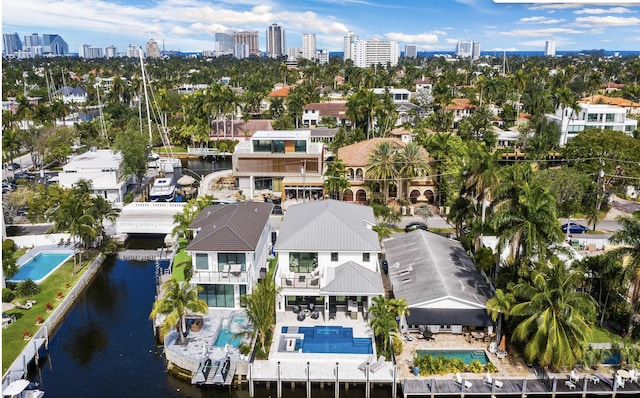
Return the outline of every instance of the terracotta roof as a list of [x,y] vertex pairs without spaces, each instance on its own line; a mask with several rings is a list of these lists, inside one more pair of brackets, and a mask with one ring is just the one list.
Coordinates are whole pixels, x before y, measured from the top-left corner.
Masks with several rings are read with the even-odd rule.
[[431,84],[431,82],[430,78],[426,77],[422,77],[424,78],[417,79],[415,80],[415,84]]
[[472,109],[476,108],[476,106],[471,104],[471,100],[470,99],[460,98],[456,98],[458,99],[453,99],[450,104],[446,106],[447,111],[448,110],[455,110]]
[[274,90],[270,93],[269,93],[268,97],[287,97],[292,87],[290,86],[287,86]]
[[406,145],[400,140],[396,138],[371,138],[373,139],[366,140],[339,148],[337,157],[343,161],[346,166],[366,166],[371,153],[379,143],[387,141],[396,146],[397,147],[402,147]]
[[[245,122],[242,120],[237,120],[233,122],[233,133],[231,129],[231,121],[226,121],[226,138],[252,136],[257,130],[273,130],[272,125],[270,120],[249,120]],[[214,123],[209,137],[216,138],[225,138],[224,127],[223,123]]]
[[338,118],[343,118],[345,113],[346,107],[346,103],[312,103],[305,106],[303,110],[311,110],[318,111],[321,116],[332,116]]
[[389,134],[395,136],[410,135],[412,134],[411,130],[406,129],[403,127],[399,127],[390,131]]
[[640,107],[640,103],[634,102],[630,100],[618,97],[612,97],[601,95],[592,95],[594,96],[585,97],[580,100],[580,103],[599,104],[599,103],[617,106],[620,107],[631,107],[633,108]]
[[255,252],[274,205],[266,202],[241,202],[243,203],[209,206],[203,209],[189,228],[199,232],[187,247],[187,251],[214,252],[218,251],[229,252]]
[[618,83],[612,82],[608,82],[602,85],[601,84],[601,88],[608,89],[623,89],[625,86],[625,84]]

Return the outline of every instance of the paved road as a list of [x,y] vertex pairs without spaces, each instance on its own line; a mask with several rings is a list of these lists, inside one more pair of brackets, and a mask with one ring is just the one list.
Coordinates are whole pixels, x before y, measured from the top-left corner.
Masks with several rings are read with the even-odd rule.
[[21,156],[14,159],[14,163],[20,164],[21,168],[17,170],[13,171],[7,171],[3,164],[2,173],[2,180],[9,179],[7,178],[12,178],[15,172],[25,172],[29,170],[33,165],[33,163],[30,154],[26,154]]

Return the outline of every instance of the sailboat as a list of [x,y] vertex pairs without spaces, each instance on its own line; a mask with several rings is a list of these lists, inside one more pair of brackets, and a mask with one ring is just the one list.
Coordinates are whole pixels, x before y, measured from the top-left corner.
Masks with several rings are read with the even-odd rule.
[[[159,117],[160,125],[159,127],[164,148],[168,151],[169,155],[168,157],[162,157],[152,152],[151,153],[147,163],[148,168],[155,169],[164,174],[169,173],[173,173],[175,169],[182,168],[181,160],[173,155],[169,138],[167,125],[165,118]],[[154,104],[155,108],[150,108],[149,93],[147,85],[147,76],[143,61],[142,48],[139,48],[139,54],[145,99],[145,103],[147,114],[148,129],[149,133],[149,146],[152,147],[153,143],[152,127],[151,122],[151,111],[155,112],[158,116],[161,114],[154,96]]]

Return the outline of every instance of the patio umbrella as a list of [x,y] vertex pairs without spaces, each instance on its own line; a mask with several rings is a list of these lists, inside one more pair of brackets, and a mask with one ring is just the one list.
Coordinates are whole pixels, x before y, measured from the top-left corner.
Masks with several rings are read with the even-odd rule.
[[500,342],[499,346],[499,350],[502,351],[506,351],[506,337],[503,335]]
[[433,337],[433,333],[428,330],[424,330],[422,334],[425,339],[429,339]]
[[26,379],[19,379],[14,381],[10,384],[7,387],[3,392],[3,396],[12,396],[20,394],[30,383],[30,381]]
[[178,179],[177,183],[184,186],[185,185],[192,185],[195,181],[196,180],[192,177],[188,175],[184,175]]

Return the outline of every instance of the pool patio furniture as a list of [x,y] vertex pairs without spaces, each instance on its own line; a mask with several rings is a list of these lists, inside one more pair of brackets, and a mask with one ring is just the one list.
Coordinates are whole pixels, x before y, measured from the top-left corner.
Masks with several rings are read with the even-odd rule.
[[629,380],[632,382],[634,382],[638,383],[638,377],[640,376],[638,372],[634,369],[633,369],[629,371],[630,376]]
[[575,370],[576,369],[572,369],[569,376],[569,380],[572,382],[577,383],[580,381],[580,377],[577,374]]
[[318,319],[319,317],[319,312],[317,311],[313,311],[310,317],[313,319]]
[[301,311],[301,307],[298,305],[294,305],[292,310],[294,314],[299,314]]
[[564,383],[566,387],[568,387],[571,391],[571,389],[575,389],[576,388],[576,384],[575,384],[571,381],[570,380],[566,380]]
[[369,368],[371,373],[374,373],[382,368],[386,364],[386,360],[384,356],[380,355],[378,359],[375,363],[371,364]]
[[375,356],[372,354],[370,354],[365,361],[361,363],[358,367],[359,370],[365,371],[366,369],[367,365],[371,365],[375,360]]
[[232,264],[231,263],[229,272],[230,272],[232,276],[239,276],[241,273],[241,264]]
[[507,352],[502,350],[498,350],[500,351],[497,351],[496,355],[498,359],[503,359],[507,356]]
[[11,324],[16,322],[15,314],[10,316],[8,315],[3,313],[2,322],[2,328],[6,328]]
[[503,382],[499,380],[494,380],[489,372],[488,371],[484,379],[484,383],[492,387],[495,381],[495,385],[496,389],[501,389],[502,385],[503,387]]
[[291,272],[286,275],[285,280],[287,286],[293,286],[294,282],[295,274]]
[[465,389],[468,389],[472,387],[472,382],[465,380],[463,382],[463,380],[460,373],[459,372],[455,374],[454,382],[455,384],[460,386],[460,387],[464,386]]
[[488,349],[488,352],[494,354],[498,353],[497,352],[497,344],[494,342],[493,342],[489,345]]
[[303,312],[301,312],[297,314],[297,320],[300,321],[304,321],[306,316],[305,315]]
[[616,383],[619,388],[624,388],[625,384],[625,379],[618,373],[620,372],[619,370],[617,375],[616,373],[615,379]]
[[594,384],[599,384],[600,380],[600,378],[594,374],[590,376],[590,381]]

